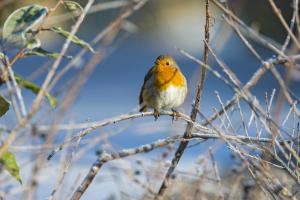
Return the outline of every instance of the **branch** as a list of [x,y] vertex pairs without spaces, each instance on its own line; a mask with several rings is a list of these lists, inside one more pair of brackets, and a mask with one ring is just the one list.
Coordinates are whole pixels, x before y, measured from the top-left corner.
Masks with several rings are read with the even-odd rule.
[[[185,136],[177,135],[157,140],[155,142],[143,145],[133,148],[126,149],[115,152],[109,153],[103,152],[97,161],[93,163],[93,164],[85,178],[81,184],[76,190],[73,195],[71,199],[76,200],[80,199],[83,194],[92,182],[97,174],[105,163],[110,161],[136,155],[136,154],[145,153],[152,151],[152,150],[166,146],[171,143],[173,143],[177,141],[186,142],[193,140],[213,139],[232,140],[242,143],[247,142],[253,142],[270,143],[274,142],[274,140],[267,138],[248,137],[244,136],[225,135],[218,133],[213,134],[201,133],[193,133],[189,138],[185,138]],[[279,141],[280,144],[287,141]]]
[[101,157],[94,163],[90,169],[90,170],[85,178],[81,184],[76,190],[71,199],[74,200],[79,200],[83,194],[89,186],[95,177],[96,175],[100,170],[104,163],[113,160],[130,156],[135,155],[139,153],[143,153],[151,151],[157,148],[159,148],[167,145],[176,141],[182,137],[180,136],[176,136],[168,138],[167,138],[163,140],[158,140],[150,144],[143,145],[135,148],[126,149],[121,151],[109,154],[105,153],[102,153]]
[[[249,92],[249,89],[256,85],[256,84],[259,80],[270,68],[276,66],[274,65],[283,64],[289,62],[295,62],[296,60],[300,60],[300,54],[297,55],[287,56],[283,58],[271,58],[264,62],[262,66],[258,69],[250,79],[245,85],[245,86],[238,91],[238,93],[236,90],[236,88],[226,79],[220,75],[217,71],[212,69],[210,65],[206,65],[206,67],[212,74],[218,78],[223,81],[223,82],[237,92],[235,95],[232,98],[224,107],[224,109],[222,108],[216,113],[203,123],[200,125],[205,126],[206,126],[211,122],[218,118],[218,116],[220,116],[226,111],[236,104],[239,99],[243,96],[242,94],[246,92]],[[180,49],[179,48],[179,52],[188,58],[194,61],[199,64],[204,64],[203,62],[197,59],[188,53]],[[231,80],[234,82],[236,81]]]
[[[156,194],[155,199],[157,199],[161,197],[165,192],[168,186],[169,180],[184,152],[188,144],[188,141],[182,141],[179,146],[175,153],[175,154],[172,160],[172,163],[167,172],[161,185],[157,195]],[[202,65],[201,74],[201,78],[198,84],[197,89],[197,93],[195,98],[195,102],[191,113],[191,119],[194,123],[195,122],[200,105],[203,88],[206,75],[206,66],[208,62],[208,48],[206,44],[204,44],[204,65]],[[205,34],[205,43],[209,42],[210,35],[209,30],[210,22],[209,1],[210,0],[206,0],[206,13]],[[193,123],[188,123],[186,130],[184,134],[184,138],[190,138],[192,133],[193,127]]]
[[[80,130],[79,134],[68,140],[54,149],[48,156],[48,160],[52,159],[52,157],[70,143],[70,142],[78,140],[80,138],[84,137],[93,131],[104,127],[109,125],[116,124],[120,122],[150,116],[154,116],[154,112],[149,112],[126,114],[115,117],[101,121],[95,122],[84,123],[74,124],[66,124],[54,125],[57,130],[63,130],[67,131],[68,130],[85,129],[81,131]],[[177,119],[185,121],[189,123],[193,123],[195,131],[192,135],[193,138],[197,136],[203,139],[218,139],[219,137],[217,132],[212,129],[205,127],[198,123],[191,120],[189,116],[178,111],[176,115]],[[260,142],[267,143],[273,140],[266,140],[262,138],[257,139],[256,137],[240,136],[229,135],[226,133],[221,133],[229,140],[238,139],[244,142]],[[42,132],[51,129],[51,125],[40,125],[38,126],[32,126],[31,128],[38,132]],[[167,116],[174,117],[174,112],[170,111],[161,111],[160,114],[162,116]]]
[[[85,136],[96,129],[102,128],[109,125],[118,123],[122,121],[130,120],[138,118],[140,118],[148,116],[154,116],[154,112],[144,112],[142,113],[126,114],[115,117],[101,121],[97,122],[84,123],[78,124],[74,124],[67,125],[69,124],[54,125],[56,129],[60,130],[64,130],[85,129],[81,131],[80,131],[78,135],[74,137],[62,144],[54,150],[51,153],[48,157],[49,161],[55,154],[56,153],[64,148],[69,143]],[[183,113],[177,111],[176,118],[193,124],[194,128],[198,131],[204,132],[208,134],[212,133],[210,129],[203,126],[195,122],[193,122],[189,116]],[[50,126],[44,125],[40,126],[31,127],[38,131],[46,131],[52,128],[50,127],[52,126]],[[162,115],[174,117],[174,112],[170,111],[161,111],[159,115],[164,116]]]
[[242,28],[241,31],[246,35],[255,41],[266,47],[279,55],[284,56],[284,55],[280,49],[281,45],[275,41],[270,38],[266,37],[266,36],[259,33],[252,28],[248,26],[238,17],[230,10],[225,7],[217,0],[212,0],[212,3],[218,7],[221,10],[229,17],[237,23],[237,25],[241,27]]
[[299,50],[300,48],[300,44],[298,40],[292,31],[282,15],[281,12],[274,2],[273,0],[268,0],[275,14],[278,18],[281,23],[287,32],[288,34],[296,45]]

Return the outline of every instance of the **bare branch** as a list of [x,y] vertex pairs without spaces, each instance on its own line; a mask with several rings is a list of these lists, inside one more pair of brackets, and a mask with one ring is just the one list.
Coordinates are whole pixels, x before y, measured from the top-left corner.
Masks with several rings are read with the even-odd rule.
[[280,9],[278,8],[273,0],[268,0],[274,12],[285,29],[286,30],[288,34],[291,38],[298,48],[299,50],[300,48],[300,44],[298,40],[292,31],[282,15]]
[[[157,195],[156,195],[155,199],[158,199],[163,196],[168,186],[170,177],[175,169],[188,144],[188,141],[184,141],[179,144],[179,145],[172,160],[172,163],[167,172],[164,178]],[[208,49],[207,44],[205,44],[204,47],[204,64],[202,65],[201,74],[201,78],[198,83],[196,95],[193,107],[191,114],[191,119],[194,123],[195,122],[200,105],[201,99],[204,83],[206,76],[206,66],[208,62]],[[205,9],[206,14],[205,31],[205,42],[209,43],[210,34],[209,30],[210,26],[210,13],[209,0],[206,0]],[[186,130],[184,134],[184,138],[189,138],[191,134],[193,129],[193,125],[192,123],[188,123]]]

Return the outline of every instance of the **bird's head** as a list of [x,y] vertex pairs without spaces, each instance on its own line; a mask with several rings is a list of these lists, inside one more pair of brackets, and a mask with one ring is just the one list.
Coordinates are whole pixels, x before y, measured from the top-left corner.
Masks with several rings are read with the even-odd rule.
[[161,55],[158,57],[157,58],[155,62],[156,65],[165,66],[170,66],[174,67],[179,68],[175,60],[174,60],[172,56],[168,55]]

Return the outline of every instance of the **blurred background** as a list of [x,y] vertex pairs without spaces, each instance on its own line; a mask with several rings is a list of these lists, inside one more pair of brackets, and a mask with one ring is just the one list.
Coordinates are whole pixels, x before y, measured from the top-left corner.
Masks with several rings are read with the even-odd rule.
[[[202,61],[204,42],[205,4],[204,0],[149,0],[145,5],[122,23],[121,30],[107,47],[105,58],[95,67],[64,116],[63,123],[67,124],[99,121],[127,113],[137,112],[139,92],[143,83],[143,78],[158,56],[162,54],[169,54],[174,57],[188,81],[189,93],[184,105],[180,107],[179,111],[190,114],[196,90],[196,85],[200,77],[201,69],[199,65],[179,53],[177,48],[183,49]],[[97,153],[107,150],[128,148],[152,142],[160,138],[183,133],[186,125],[182,120],[172,122],[171,118],[162,116],[155,122],[153,116],[127,121],[95,131],[82,139],[77,149],[78,154],[67,174],[62,187],[63,195],[68,192],[76,179],[81,180],[97,157]],[[106,165],[86,193],[82,199],[126,199],[125,196],[130,194],[129,199],[139,199],[144,192],[139,186],[128,178],[128,169],[142,182],[148,182],[156,191],[161,181],[161,175],[152,180],[147,180],[147,176],[157,160],[170,161],[177,143],[169,147],[156,150],[146,154],[142,154],[120,161],[114,161]],[[210,28],[211,37],[210,44],[215,51],[238,77],[244,85],[261,65],[222,17],[222,12],[211,4],[211,14],[213,18]],[[229,8],[250,27],[279,44],[283,43],[286,37],[286,32],[272,11],[267,1],[255,0],[228,1]],[[104,1],[96,0],[92,12],[88,14],[76,35],[89,43],[127,8],[129,1]],[[206,155],[209,146],[214,146],[214,154],[223,175],[230,172],[237,163],[223,143],[212,140],[189,147],[179,164],[178,170],[183,172],[191,171],[202,156]],[[45,125],[54,123],[66,93],[72,84],[73,77],[82,70],[93,54],[87,53],[66,73],[50,92],[58,98],[58,108],[52,109],[45,100],[42,111],[31,122],[37,125]],[[208,72],[204,88],[200,109],[207,118],[221,107],[216,94],[218,92],[223,102],[230,100],[234,94],[233,90]],[[11,150],[16,153],[20,166],[24,185],[29,182],[36,157],[40,153],[49,154],[50,150],[33,152],[24,147],[29,146],[42,145],[46,132],[38,136],[16,140]],[[66,153],[73,151],[71,147],[65,151],[57,153],[52,160],[45,162],[45,167],[38,175],[39,188],[36,195],[38,199],[48,198],[59,177],[58,173],[62,170],[59,164]],[[28,57],[17,61],[13,68],[15,72],[41,85],[53,61],[48,58]],[[53,7],[57,1],[4,0],[0,2],[0,21],[2,25],[10,13],[22,6],[34,3]],[[263,106],[266,94],[270,95],[275,87],[277,99],[279,89],[278,84],[271,74],[267,73],[252,91]],[[43,33],[38,36],[42,42],[42,47],[48,50],[59,52],[65,39],[51,33]],[[45,25],[50,26],[61,26],[70,31],[75,21],[69,18],[65,20],[60,16],[68,13],[61,7]],[[275,1],[288,23],[292,15],[292,0]],[[12,181],[0,187],[4,193],[18,187],[9,197],[14,198],[21,198],[22,187]],[[7,128],[13,128],[16,122],[12,108],[6,116],[0,119],[0,123]],[[250,39],[251,43],[264,59],[272,58],[274,53]],[[80,130],[68,131],[59,131],[54,139],[54,144],[61,144],[67,136],[78,134]],[[299,72],[295,69],[290,87],[295,94],[299,96]],[[22,90],[28,109],[36,96],[29,91]],[[72,44],[67,54],[75,56],[81,49]],[[250,109],[245,102],[240,102],[247,118],[251,117]],[[210,64],[216,71],[221,71],[212,57],[210,57]],[[168,168],[164,165],[154,167],[163,174]],[[100,52],[105,42],[92,46]],[[59,67],[58,72],[70,62],[65,59]],[[285,103],[282,111],[287,112],[289,108]],[[87,1],[76,1],[84,7]],[[2,85],[0,92],[6,93],[6,88]],[[9,54],[13,56],[16,51],[12,49]],[[278,67],[281,73],[285,73],[282,67]],[[240,125],[238,119],[234,127]],[[199,116],[199,122],[204,120]]]

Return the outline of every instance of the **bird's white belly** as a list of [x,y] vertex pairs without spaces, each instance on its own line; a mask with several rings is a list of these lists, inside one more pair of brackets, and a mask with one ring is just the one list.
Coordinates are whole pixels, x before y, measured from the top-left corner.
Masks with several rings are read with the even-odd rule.
[[157,105],[158,109],[170,109],[175,108],[179,106],[184,102],[186,94],[186,89],[182,87],[176,87],[172,85],[165,90],[164,91],[160,91],[158,95],[159,100],[157,101]]
[[160,91],[153,87],[149,87],[149,89],[144,91],[143,95],[144,99],[144,103],[149,107],[151,107],[157,110],[164,109],[173,109],[178,107],[184,102],[187,92],[187,88],[185,87],[178,87],[171,85],[166,90],[162,91]]

